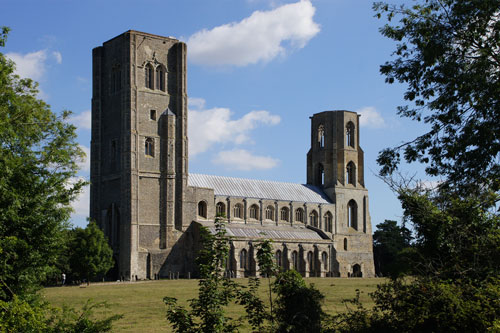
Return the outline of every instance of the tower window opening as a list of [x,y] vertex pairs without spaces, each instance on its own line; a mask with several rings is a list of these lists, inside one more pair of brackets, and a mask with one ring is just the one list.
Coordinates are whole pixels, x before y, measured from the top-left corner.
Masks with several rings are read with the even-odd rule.
[[318,177],[320,187],[325,185],[325,175],[324,168],[322,164],[319,164],[318,167]]
[[344,250],[347,251],[348,249],[348,242],[347,238],[344,238]]
[[355,180],[356,178],[356,169],[355,165],[352,161],[348,163],[346,169],[346,176],[347,184],[357,185],[356,184]]
[[355,145],[355,127],[353,123],[349,121],[346,127],[346,142],[347,146],[353,147],[354,149]]
[[150,110],[150,120],[156,121],[156,110]]
[[350,200],[348,204],[348,227],[351,227],[355,229],[356,230],[358,230],[357,221],[357,205],[355,201],[354,200]]
[[325,141],[324,134],[324,126],[322,125],[321,124],[318,128],[318,140],[319,146],[320,148],[324,148],[324,143],[325,145],[324,139]]
[[157,89],[162,90],[160,91],[165,91],[165,72],[162,66],[161,65],[157,67],[156,72],[156,85]]
[[150,63],[145,66],[145,87],[150,89],[154,89],[153,80],[154,79],[153,74],[153,69]]
[[152,138],[146,138],[145,143],[145,155],[147,156],[154,157],[154,139]]

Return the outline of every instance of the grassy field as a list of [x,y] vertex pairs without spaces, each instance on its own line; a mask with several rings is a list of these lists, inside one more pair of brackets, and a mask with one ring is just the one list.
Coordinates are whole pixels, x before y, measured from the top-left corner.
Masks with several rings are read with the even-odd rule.
[[[106,301],[110,306],[104,313],[109,314],[122,314],[124,318],[114,323],[114,332],[169,332],[169,325],[165,318],[165,306],[162,301],[164,296],[176,297],[181,305],[187,305],[187,300],[196,297],[198,288],[197,280],[162,280],[160,281],[153,281],[130,283],[109,283],[86,286],[72,286],[48,288],[43,290],[43,295],[52,305],[60,307],[65,304],[72,307],[79,308],[89,299],[96,301]],[[356,289],[362,290],[361,299],[366,306],[373,305],[367,293],[375,290],[377,284],[382,283],[383,279],[351,279],[329,278],[307,278],[307,282],[312,283],[325,295],[324,310],[330,314],[345,310],[345,305],[341,303],[341,299],[354,298]],[[235,305],[228,308],[228,312],[231,317],[236,318],[243,315],[244,311],[242,307]],[[263,279],[261,286],[261,297],[265,299],[265,287],[267,287],[267,281]],[[241,279],[241,283],[245,283],[246,280]]]

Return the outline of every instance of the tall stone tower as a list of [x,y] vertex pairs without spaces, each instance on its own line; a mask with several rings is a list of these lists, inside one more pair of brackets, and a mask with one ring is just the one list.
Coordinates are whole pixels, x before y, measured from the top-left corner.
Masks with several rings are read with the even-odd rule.
[[106,233],[112,245],[117,265],[115,275],[126,279],[151,278],[157,273],[151,268],[164,262],[170,250],[179,237],[184,227],[182,223],[183,207],[188,169],[186,59],[186,45],[175,39],[134,31],[127,31],[93,50],[92,138],[91,145],[91,192],[90,215]]
[[356,274],[356,268],[370,276],[374,275],[371,228],[371,224],[368,206],[368,193],[364,181],[364,153],[359,144],[359,121],[360,115],[354,112],[346,111],[327,111],[315,114],[311,118],[311,147],[307,155],[307,183],[322,188],[335,205],[336,213],[335,233],[334,240],[338,264],[346,267],[339,267],[339,271],[349,272],[348,265],[355,262],[360,263],[361,267],[354,267],[352,274]]

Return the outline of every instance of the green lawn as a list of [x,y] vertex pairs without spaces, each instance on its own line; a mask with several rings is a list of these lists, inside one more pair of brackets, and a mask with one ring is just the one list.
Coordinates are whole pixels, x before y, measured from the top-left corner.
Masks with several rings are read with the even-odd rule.
[[[109,283],[78,287],[74,286],[47,288],[43,290],[44,297],[54,306],[60,306],[64,304],[72,307],[79,308],[89,299],[96,301],[106,301],[110,306],[105,314],[123,314],[124,318],[114,323],[114,332],[169,332],[169,326],[165,318],[165,306],[162,301],[164,296],[176,297],[182,305],[187,305],[187,300],[197,296],[197,280],[162,280],[160,281],[153,281],[130,283]],[[361,301],[368,306],[373,305],[367,293],[375,290],[376,285],[385,280],[376,278],[366,279],[322,278],[307,278],[307,282],[312,283],[325,295],[324,310],[330,314],[345,310],[345,305],[341,304],[342,299],[355,297],[355,289],[361,290]],[[243,309],[239,306],[235,305],[228,308],[229,315],[235,318],[243,314]],[[261,290],[261,297],[265,297],[265,288],[268,280],[262,279]],[[245,283],[246,279],[240,279],[241,283]]]

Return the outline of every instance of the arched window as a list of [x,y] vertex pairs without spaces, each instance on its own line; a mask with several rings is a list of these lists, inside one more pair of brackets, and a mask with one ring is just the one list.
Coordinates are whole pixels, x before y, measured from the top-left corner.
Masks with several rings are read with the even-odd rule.
[[246,249],[242,249],[240,253],[240,268],[243,269],[247,269],[247,253]]
[[324,147],[324,126],[322,125],[321,124],[318,128],[318,139],[319,147],[322,148]]
[[322,255],[322,261],[324,269],[324,270],[328,270],[328,256],[326,252],[323,252]]
[[153,68],[151,64],[147,64],[145,67],[145,87],[150,89],[154,89],[154,81]]
[[362,277],[362,275],[361,266],[359,264],[355,264],[353,267],[352,277]]
[[293,269],[298,270],[298,255],[296,251],[293,251],[292,254],[292,261]]
[[357,205],[355,201],[354,200],[350,200],[348,204],[348,227],[351,227],[355,229],[356,230],[358,229],[357,220]]
[[357,185],[355,184],[356,174],[356,169],[355,164],[351,161],[347,164],[346,171],[346,176],[347,184]]
[[162,91],[165,91],[165,71],[163,67],[164,66],[159,65],[156,69],[156,88]]
[[217,216],[225,216],[225,204],[222,202],[218,202],[216,205],[216,212]]
[[324,225],[325,231],[330,232],[332,232],[332,214],[329,212],[327,212],[324,216]]
[[145,141],[145,155],[147,156],[154,157],[154,139],[152,138],[146,138]]
[[316,211],[314,210],[309,214],[310,225],[317,228],[318,226],[318,215]]
[[252,219],[259,219],[259,208],[255,203],[253,206],[252,204],[249,210],[249,217]]
[[267,205],[265,212],[267,221],[268,220],[274,220],[274,207],[270,205],[268,207]]
[[242,214],[243,208],[241,204],[239,203],[238,203],[234,206],[233,213],[235,214],[233,214],[235,218],[242,218]]
[[355,127],[353,123],[352,122],[348,122],[346,126],[346,145],[354,148],[355,146]]
[[304,210],[302,208],[298,208],[295,213],[296,213],[295,219],[300,222],[304,222]]
[[289,219],[289,209],[286,207],[282,207],[280,211],[280,219],[283,221],[287,221],[288,223]]
[[344,238],[344,250],[347,251],[348,247],[348,242],[347,238]]
[[309,271],[311,274],[314,270],[314,267],[313,252],[309,251],[307,254],[307,258],[309,267]]
[[321,186],[324,186],[325,182],[324,172],[324,168],[322,164],[319,164],[318,167],[318,181]]
[[280,269],[282,266],[282,252],[279,250],[277,250],[275,254],[276,264]]
[[204,201],[200,201],[198,204],[198,214],[200,217],[207,218],[207,203]]

